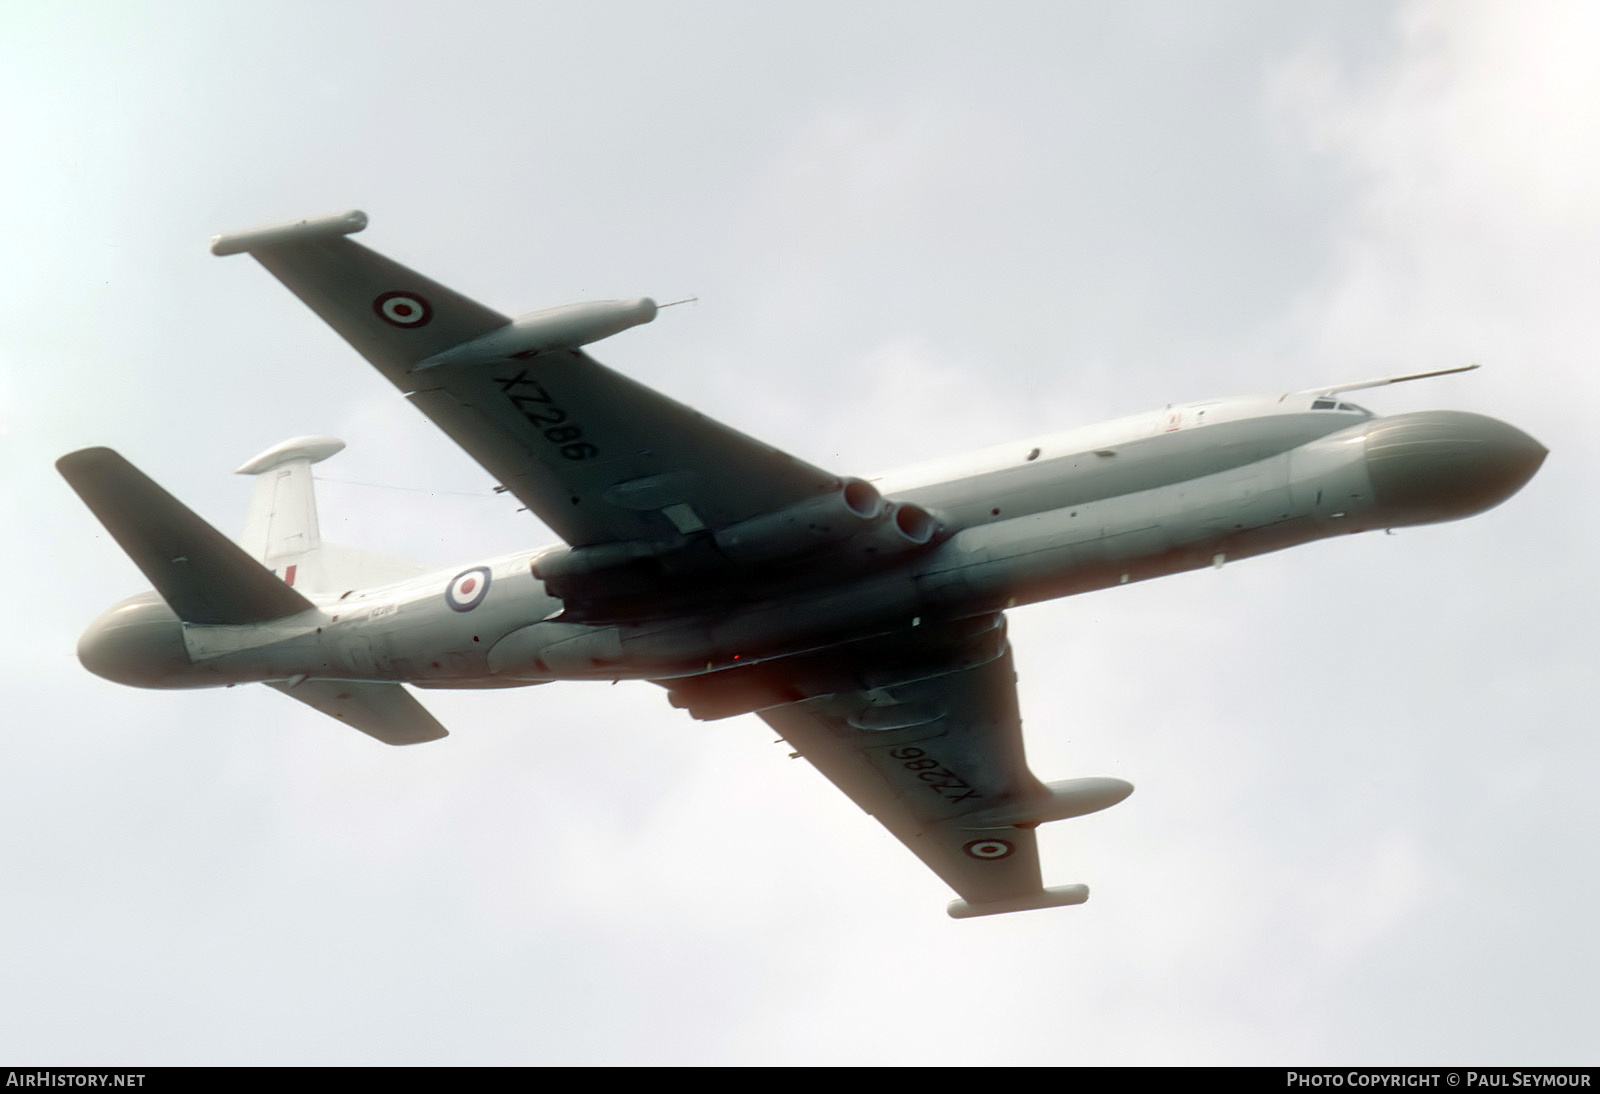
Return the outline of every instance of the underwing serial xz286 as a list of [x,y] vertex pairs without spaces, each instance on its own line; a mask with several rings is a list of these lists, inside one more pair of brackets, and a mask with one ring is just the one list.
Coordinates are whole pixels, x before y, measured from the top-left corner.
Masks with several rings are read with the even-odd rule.
[[156,588],[107,610],[81,637],[78,656],[92,673],[151,689],[262,683],[392,745],[443,738],[445,731],[405,688],[515,687],[559,680],[648,680],[699,720],[755,713],[960,894],[948,909],[955,918],[1082,903],[1085,885],[1043,886],[1034,828],[1117,804],[1133,787],[1114,777],[1043,783],[1026,767],[1004,610],[1018,605],[1214,565],[1345,533],[1457,519],[1490,509],[1523,487],[1547,453],[1519,429],[1477,414],[1438,410],[1380,418],[1342,399],[1345,392],[1439,373],[1179,406],[870,478],[839,476],[759,443],[596,363],[582,347],[655,318],[651,299],[578,304],[509,319],[353,242],[367,218],[356,212],[215,237],[214,254],[250,253],[566,542],[436,573],[320,542],[310,467],[343,447],[332,437],[295,437],[241,467],[257,481],[241,548],[112,451],[93,447],[61,458],[60,471]]

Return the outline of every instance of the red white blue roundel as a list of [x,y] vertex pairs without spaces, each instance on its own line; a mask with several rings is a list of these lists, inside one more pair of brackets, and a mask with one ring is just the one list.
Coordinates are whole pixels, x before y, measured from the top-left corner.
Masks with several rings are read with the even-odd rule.
[[455,577],[446,589],[445,598],[449,606],[454,610],[460,612],[470,611],[481,603],[489,588],[491,577],[489,567],[476,567],[465,571]]
[[1015,848],[1010,842],[996,839],[985,839],[967,843],[963,848],[964,852],[971,857],[986,860],[994,860],[1006,858],[1012,854]]
[[382,294],[374,300],[373,307],[380,318],[393,325],[405,328],[421,327],[431,320],[431,307],[422,296],[408,292],[394,291]]

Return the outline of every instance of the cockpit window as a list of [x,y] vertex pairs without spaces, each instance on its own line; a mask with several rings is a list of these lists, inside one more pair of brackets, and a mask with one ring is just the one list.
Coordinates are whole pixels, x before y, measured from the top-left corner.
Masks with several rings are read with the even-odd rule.
[[1310,408],[1314,410],[1332,410],[1351,413],[1355,413],[1370,417],[1370,412],[1356,405],[1337,401],[1327,397],[1322,397],[1314,400]]

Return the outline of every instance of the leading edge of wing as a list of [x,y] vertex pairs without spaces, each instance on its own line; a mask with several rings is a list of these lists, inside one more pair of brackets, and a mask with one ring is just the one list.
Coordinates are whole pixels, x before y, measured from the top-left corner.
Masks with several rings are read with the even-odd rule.
[[573,547],[630,541],[668,542],[702,531],[716,531],[837,489],[841,479],[716,421],[605,366],[579,350],[551,350],[533,357],[430,370],[415,377],[409,399]]
[[1043,885],[1034,830],[973,822],[969,818],[1042,789],[1021,760],[1020,720],[1016,715],[1012,661],[1008,648],[988,664],[902,685],[845,691],[761,711],[760,715],[797,752],[905,845],[969,904],[984,905],[1041,894]]
[[212,248],[219,254],[249,253],[361,354],[518,499],[573,547],[632,541],[673,542],[703,530],[717,530],[838,489],[841,479],[715,421],[599,364],[578,348],[654,317],[651,300],[592,302],[511,319],[345,237],[366,226],[365,216],[355,212],[220,236]]

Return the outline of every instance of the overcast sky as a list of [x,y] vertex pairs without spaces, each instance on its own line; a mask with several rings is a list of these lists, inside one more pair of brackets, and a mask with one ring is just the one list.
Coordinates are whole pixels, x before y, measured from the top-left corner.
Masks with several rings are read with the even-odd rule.
[[[0,240],[0,560],[13,585],[0,662],[0,1058],[33,1064],[362,1063],[1595,1063],[1597,951],[1595,638],[1600,305],[1600,8],[1588,3],[1022,3],[60,4],[15,0],[0,9]],[[172,694],[119,688],[77,666],[75,636],[102,608],[146,584],[51,467],[67,450],[108,443],[229,533],[240,528],[251,483],[230,470],[286,436],[327,431],[350,442],[325,475],[426,491],[323,485],[325,536],[443,566],[549,542],[549,531],[489,490],[491,480],[250,259],[209,256],[210,234],[352,206],[373,217],[362,241],[505,313],[635,294],[701,299],[595,348],[597,358],[742,429],[838,473],[862,473],[1192,399],[1282,390],[1482,361],[1482,371],[1363,395],[1378,414],[1437,407],[1489,412],[1533,434],[1553,454],[1520,496],[1469,522],[1359,537],[1011,613],[1030,764],[1043,779],[1116,775],[1139,789],[1111,811],[1040,830],[1046,884],[1089,883],[1084,907],[952,922],[943,883],[751,717],[695,724],[644,684],[424,695],[452,737],[391,750],[262,688]]]

